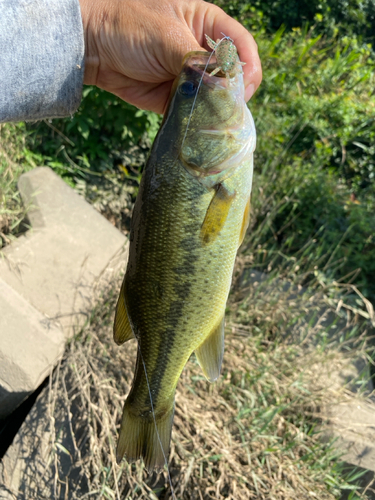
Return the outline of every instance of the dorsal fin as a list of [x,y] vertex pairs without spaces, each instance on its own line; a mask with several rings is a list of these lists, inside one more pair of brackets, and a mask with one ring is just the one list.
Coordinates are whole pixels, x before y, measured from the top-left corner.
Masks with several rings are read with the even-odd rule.
[[210,382],[214,382],[220,375],[221,367],[224,351],[224,332],[225,320],[223,315],[223,317],[219,324],[209,335],[206,339],[195,351],[199,363],[205,376]]

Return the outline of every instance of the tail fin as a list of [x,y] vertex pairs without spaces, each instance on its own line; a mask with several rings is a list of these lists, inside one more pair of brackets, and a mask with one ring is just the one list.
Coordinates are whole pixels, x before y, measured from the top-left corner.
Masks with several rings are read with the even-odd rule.
[[124,455],[128,462],[132,462],[142,457],[146,468],[149,472],[156,468],[163,468],[168,458],[174,413],[174,400],[170,409],[160,417],[153,418],[151,413],[146,417],[142,417],[133,413],[130,404],[125,402],[116,454],[117,463],[120,463]]

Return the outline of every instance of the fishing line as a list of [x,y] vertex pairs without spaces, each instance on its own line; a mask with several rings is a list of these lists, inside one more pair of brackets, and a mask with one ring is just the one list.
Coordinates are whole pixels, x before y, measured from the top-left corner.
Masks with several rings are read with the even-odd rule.
[[151,406],[153,419],[156,432],[159,444],[161,448],[165,464],[167,469],[167,473],[170,486],[173,500],[177,500],[172,483],[168,462],[167,458],[164,451],[157,425],[152,397],[151,390],[149,382],[145,362],[141,350],[140,343],[137,338],[139,352],[143,365],[150,399]]
[[162,453],[167,471],[168,479],[171,490],[173,500],[177,500],[174,490],[171,478],[168,462],[162,443],[158,429],[156,420],[155,413],[152,396],[151,389],[149,382],[146,366],[142,353],[139,338],[134,334],[135,330],[134,325],[128,312],[126,301],[124,296],[124,302],[125,310],[129,319],[130,325],[133,332],[134,337],[137,341],[138,346],[138,350],[141,358],[144,370],[147,386],[149,394],[152,412],[153,420],[158,440],[160,447],[161,447]]
[[213,54],[214,54],[214,50],[210,55],[208,59],[201,77],[198,86],[197,91],[195,95],[190,114],[189,115],[188,121],[183,139],[181,146],[181,150],[182,148],[186,138],[191,119],[194,108],[201,84],[207,68]]
[[223,40],[230,38],[226,36],[222,33],[223,37],[223,38],[219,40],[219,41],[216,46],[211,53],[208,59],[199,82],[196,94],[195,95],[188,121],[183,139],[181,146],[181,151],[184,144],[187,134],[190,123],[197,98],[203,79],[210,61],[216,50]]

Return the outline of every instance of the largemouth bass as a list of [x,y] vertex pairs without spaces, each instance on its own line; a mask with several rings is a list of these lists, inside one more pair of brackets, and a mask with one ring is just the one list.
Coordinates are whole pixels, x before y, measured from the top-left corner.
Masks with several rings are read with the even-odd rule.
[[[143,174],[131,224],[129,260],[117,305],[114,328],[114,338],[118,345],[134,337],[138,340],[138,356],[132,388],[125,403],[117,448],[117,462],[124,456],[130,462],[142,457],[147,469],[162,467],[169,452],[176,386],[184,366],[194,350],[205,377],[212,382],[219,376],[224,350],[224,317],[236,253],[248,227],[253,164],[252,158],[256,139],[254,122],[244,100],[243,74],[236,72],[229,79],[223,74],[209,75],[215,68],[215,62],[205,69],[210,53],[193,51],[185,57],[181,71],[173,86],[167,111],[153,146]],[[194,112],[191,107],[199,87]]]

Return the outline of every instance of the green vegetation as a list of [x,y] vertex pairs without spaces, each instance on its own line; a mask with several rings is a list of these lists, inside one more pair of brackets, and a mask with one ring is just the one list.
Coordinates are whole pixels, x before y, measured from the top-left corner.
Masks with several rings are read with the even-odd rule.
[[280,261],[298,259],[299,273],[303,275],[303,283],[313,285],[318,280],[322,284],[335,281],[355,281],[365,296],[375,301],[375,268],[373,260],[375,249],[375,153],[374,144],[375,132],[374,61],[371,49],[366,46],[360,46],[356,40],[338,39],[327,41],[309,31],[299,29],[284,35],[281,29],[271,40],[263,41],[261,48],[265,76],[264,83],[251,104],[256,121],[259,139],[256,160],[257,175],[253,197],[254,215],[253,228],[257,234],[249,233],[250,242],[259,237],[261,247],[253,262],[257,265],[268,255],[264,265],[279,265]]
[[23,223],[27,208],[23,206],[18,192],[16,183],[18,178],[22,173],[36,165],[29,163],[30,153],[25,147],[27,134],[25,124],[10,124],[0,125],[0,252],[2,247],[10,243],[11,240],[26,227]]
[[283,25],[290,31],[294,28],[300,28],[307,24],[311,25],[317,22],[319,23],[319,32],[331,37],[338,32],[342,36],[358,37],[365,43],[375,43],[375,0],[269,0],[265,1],[259,0],[248,2],[241,0],[215,0],[214,2],[220,6],[234,17],[238,18],[248,29],[252,29],[256,33],[263,32],[271,34],[275,32]]
[[[352,340],[375,324],[371,302],[375,303],[375,0],[270,1],[216,0],[217,4],[241,21],[256,36],[263,65],[263,83],[250,104],[258,132],[251,226],[238,258],[237,285],[229,306],[228,364],[220,382],[209,390],[196,366],[190,363],[180,384],[176,418],[177,440],[172,451],[172,474],[180,474],[179,493],[185,488],[185,498],[198,498],[198,492],[210,492],[218,478],[223,478],[219,498],[306,498],[305,491],[313,492],[312,498],[339,498],[345,489],[351,499],[362,498],[353,485],[357,475],[346,475],[330,449],[320,444],[315,433],[315,407],[337,396],[324,388],[312,386],[309,368],[315,363],[346,363],[348,354],[358,355],[359,346]],[[0,129],[0,249],[22,229],[23,208],[15,187],[19,173],[38,165],[48,165],[122,229],[126,229],[146,155],[160,123],[160,116],[139,110],[96,88],[86,87],[80,110],[71,118],[36,124],[3,125]],[[80,339],[71,344],[61,375],[71,382],[69,398],[86,410],[78,419],[82,429],[87,429],[91,452],[82,463],[82,478],[94,477],[92,485],[104,498],[119,498],[119,492],[140,488],[138,498],[151,498],[151,479],[142,484],[142,466],[132,468],[138,482],[115,471],[113,459],[114,433],[132,369],[135,351],[128,353],[126,377],[123,381],[124,353],[111,343],[109,332],[115,297],[107,297]],[[253,290],[242,279],[253,267],[268,273],[275,287],[280,276],[296,287],[305,286],[318,297],[318,309],[328,304],[352,326],[330,342],[327,328],[320,330],[301,323],[307,298],[294,308],[281,292],[271,294],[270,288]],[[215,442],[224,435],[220,422],[225,422],[228,455],[225,461]],[[193,431],[199,420],[216,422],[203,428],[206,444]],[[298,344],[314,335],[316,349],[300,350]],[[82,387],[90,387],[86,401],[76,384],[77,376],[82,378]],[[287,336],[292,331],[305,333],[295,343]],[[191,421],[184,420],[184,401],[188,401]],[[276,481],[281,470],[291,472]],[[59,392],[61,380],[54,381]],[[183,430],[190,427],[189,437]]]
[[[83,99],[80,107],[73,117],[69,118],[43,122],[28,127],[31,133],[28,138],[28,146],[36,155],[35,160],[48,165],[74,185],[78,179],[89,179],[93,176],[100,177],[106,176],[118,169],[126,174],[129,167],[134,166],[140,167],[145,159],[141,152],[148,151],[159,127],[160,118],[156,114],[143,111],[137,109],[113,95],[94,87],[85,87],[83,91]],[[136,180],[140,180],[137,172]]]

